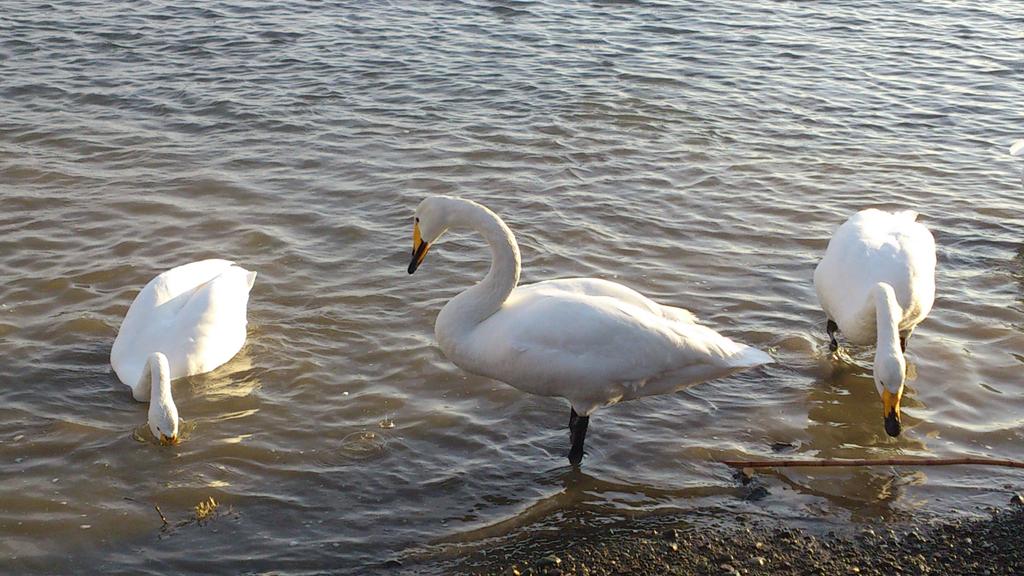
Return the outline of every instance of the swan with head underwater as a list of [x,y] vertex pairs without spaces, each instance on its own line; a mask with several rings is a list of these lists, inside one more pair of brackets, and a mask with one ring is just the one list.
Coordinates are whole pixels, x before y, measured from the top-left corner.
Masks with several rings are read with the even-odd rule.
[[827,316],[827,332],[831,340],[830,350],[837,351],[836,331],[842,332],[848,341],[861,345],[874,343],[876,347],[873,376],[876,388],[882,399],[884,426],[888,436],[897,437],[902,431],[900,407],[906,376],[906,361],[904,355],[912,331],[927,316],[933,305],[935,293],[936,248],[932,234],[923,224],[916,222],[917,212],[910,210],[888,212],[876,209],[866,209],[855,214],[839,227],[830,240],[825,254],[814,273],[814,282],[819,301]]
[[145,286],[132,303],[120,327],[111,351],[110,363],[120,381],[130,387],[135,400],[149,402],[148,423],[153,434],[164,445],[178,442],[179,417],[172,395],[170,383],[173,379],[208,372],[225,363],[237,354],[246,339],[246,306],[256,275],[226,260],[210,259],[179,266],[158,275]]
[[581,462],[589,417],[598,408],[637,398],[667,393],[773,361],[771,357],[757,349],[735,342],[698,323],[694,315],[683,309],[661,305],[623,285],[596,278],[555,279],[517,287],[520,274],[520,251],[510,229],[494,212],[475,202],[454,197],[436,196],[424,199],[415,211],[412,258],[407,272],[416,272],[431,246],[449,229],[467,229],[478,232],[490,246],[492,257],[491,268],[483,280],[454,297],[442,309],[435,322],[435,338],[447,358],[466,371],[498,380],[531,394],[566,398],[571,404],[569,462],[576,466]]

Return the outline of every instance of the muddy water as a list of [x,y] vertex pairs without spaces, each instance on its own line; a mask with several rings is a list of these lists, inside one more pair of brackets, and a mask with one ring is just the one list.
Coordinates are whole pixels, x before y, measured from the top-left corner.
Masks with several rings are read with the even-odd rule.
[[[0,572],[65,572],[85,565],[107,572],[154,573],[201,571],[366,572],[390,559],[431,557],[434,542],[468,542],[576,514],[610,518],[658,509],[745,510],[842,524],[921,514],[969,513],[1024,484],[1022,474],[994,469],[786,471],[766,476],[767,498],[747,502],[717,458],[775,456],[856,457],[989,455],[1024,459],[1024,281],[1022,168],[1005,150],[1021,133],[1019,32],[1024,24],[1017,2],[818,5],[773,3],[459,2],[423,5],[215,2],[205,8],[159,1],[133,5],[7,2],[0,15],[0,532]],[[620,281],[662,302],[688,308],[726,335],[773,352],[775,365],[671,395],[615,406],[594,416],[582,474],[565,466],[567,405],[458,371],[435,348],[431,324],[443,303],[485,273],[488,255],[477,238],[463,235],[435,248],[420,273],[406,275],[412,210],[423,195],[454,193],[482,201],[507,219],[523,248],[523,281],[591,275]],[[834,226],[864,206],[917,208],[939,242],[938,296],[934,311],[912,338],[904,436],[886,438],[870,373],[871,350],[851,349],[845,361],[830,361],[810,276]],[[174,382],[185,440],[170,450],[144,439],[146,411],[112,375],[107,356],[119,323],[137,290],[157,272],[185,262],[216,255],[260,272],[250,303],[248,342],[239,357],[213,373]],[[187,522],[208,496],[220,503],[216,517],[201,526]]]

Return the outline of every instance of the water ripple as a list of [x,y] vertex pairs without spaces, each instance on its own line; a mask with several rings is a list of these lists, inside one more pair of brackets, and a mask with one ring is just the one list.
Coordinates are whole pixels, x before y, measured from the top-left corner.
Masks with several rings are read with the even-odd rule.
[[[1004,152],[1020,135],[1018,4],[862,3],[457,1],[436,5],[296,1],[278,4],[225,0],[203,4],[153,0],[126,6],[87,0],[46,3],[9,2],[0,20],[3,115],[0,129],[0,484],[0,559],[18,573],[67,571],[83,562],[105,571],[155,572],[208,570],[363,573],[404,549],[414,558],[426,542],[479,540],[586,508],[613,516],[630,510],[738,505],[729,474],[704,459],[770,454],[772,441],[809,455],[992,455],[1022,458],[1024,331],[1022,167]],[[432,340],[433,319],[445,300],[486,273],[485,253],[476,238],[452,237],[412,279],[405,272],[412,208],[424,195],[465,194],[505,215],[521,241],[525,281],[578,274],[615,279],[665,302],[686,307],[729,335],[772,350],[780,362],[764,371],[608,409],[595,418],[584,478],[564,469],[566,407],[460,371],[443,358]],[[939,239],[939,296],[934,313],[914,336],[907,434],[897,442],[881,436],[868,350],[852,350],[847,362],[833,367],[822,353],[825,334],[809,278],[831,230],[851,211],[868,206],[915,207]],[[229,257],[260,273],[251,302],[249,340],[240,357],[213,373],[174,384],[188,439],[171,450],[132,440],[146,413],[108,369],[109,344],[136,290],[161,269],[212,255]],[[778,474],[774,486],[838,517],[871,520],[945,498],[983,503],[985,489],[1021,481],[1010,473],[967,479],[942,471],[909,481],[893,499],[890,485],[875,475]],[[235,515],[162,538],[150,503],[179,519],[210,495]]]

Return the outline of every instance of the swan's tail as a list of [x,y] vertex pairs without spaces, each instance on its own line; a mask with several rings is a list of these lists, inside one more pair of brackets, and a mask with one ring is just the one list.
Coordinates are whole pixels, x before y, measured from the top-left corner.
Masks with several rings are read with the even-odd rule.
[[915,222],[919,215],[918,211],[906,209],[908,210],[900,210],[893,213],[896,218],[910,222]]
[[728,357],[729,364],[734,367],[739,368],[749,368],[761,365],[774,363],[774,359],[766,353],[753,347],[740,344],[739,349]]
[[771,356],[753,347],[733,340],[719,333],[708,327],[698,324],[675,323],[672,327],[684,339],[690,343],[684,348],[690,349],[695,348],[700,351],[710,362],[719,366],[737,370],[775,362]]

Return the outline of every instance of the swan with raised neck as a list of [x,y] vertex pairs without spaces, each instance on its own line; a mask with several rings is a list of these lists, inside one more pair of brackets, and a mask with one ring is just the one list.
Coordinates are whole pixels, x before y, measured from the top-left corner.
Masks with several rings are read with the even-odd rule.
[[583,458],[583,446],[590,414],[601,407],[641,397],[674,392],[684,387],[772,361],[765,353],[730,340],[698,323],[690,311],[658,304],[624,285],[596,278],[572,278],[543,281],[519,287],[520,251],[510,229],[493,211],[472,201],[437,195],[423,200],[416,209],[413,231],[413,250],[408,272],[416,272],[430,248],[449,228],[470,229],[480,234],[490,247],[492,259],[488,273],[480,282],[452,298],[438,314],[434,330],[440,348],[453,363],[469,372],[496,379],[528,393],[566,398],[571,404],[569,462],[577,466]]

